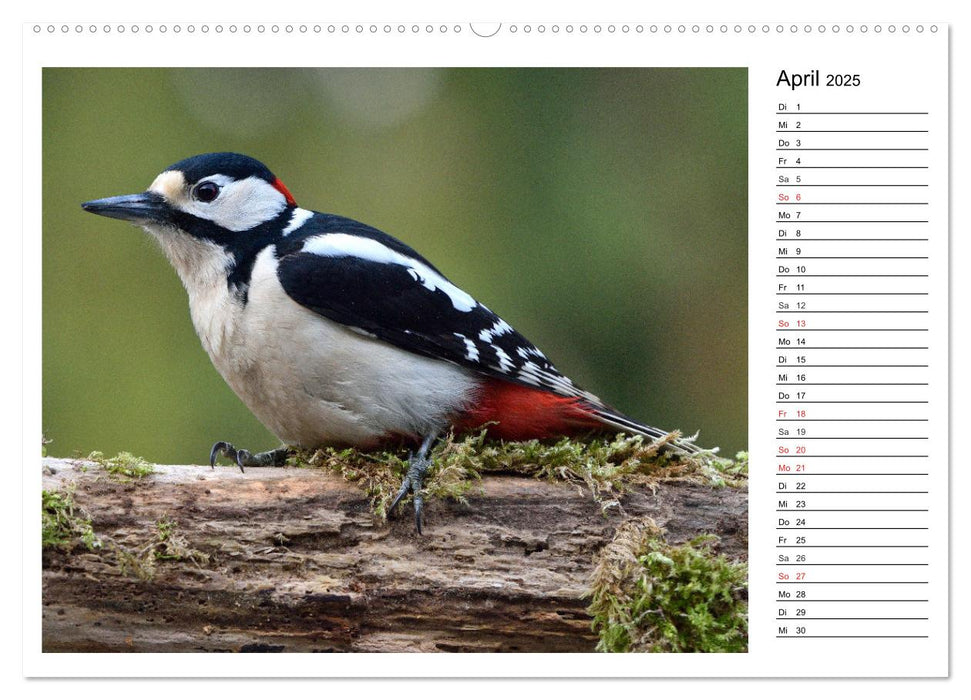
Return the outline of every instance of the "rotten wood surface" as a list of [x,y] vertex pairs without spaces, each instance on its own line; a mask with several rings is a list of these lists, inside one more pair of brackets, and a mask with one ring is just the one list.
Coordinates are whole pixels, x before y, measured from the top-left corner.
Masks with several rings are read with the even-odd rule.
[[[605,516],[589,492],[574,485],[513,476],[486,476],[465,504],[432,500],[426,506],[425,535],[415,534],[410,503],[390,522],[375,517],[362,490],[331,472],[302,468],[252,468],[243,473],[226,467],[158,466],[151,476],[122,484],[107,477],[105,471],[68,460],[44,459],[44,489],[73,488],[75,502],[90,514],[101,548],[45,549],[43,577],[43,649],[50,652],[142,651],[360,651],[456,651],[563,652],[592,651],[596,643],[585,597],[596,556],[626,517],[651,516],[674,544],[708,531],[722,537],[718,550],[735,559],[747,557],[747,493],[743,490],[672,481],[624,495],[622,509]],[[151,576],[129,565],[151,549],[159,519],[173,522],[172,533],[196,556],[153,560]]]

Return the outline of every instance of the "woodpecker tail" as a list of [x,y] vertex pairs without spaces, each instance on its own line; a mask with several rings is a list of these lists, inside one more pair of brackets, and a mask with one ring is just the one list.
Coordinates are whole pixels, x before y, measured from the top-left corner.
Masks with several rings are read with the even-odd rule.
[[[655,440],[666,438],[671,434],[660,429],[640,423],[604,405],[592,405],[589,409],[590,413],[594,416],[604,425],[628,433],[645,436]],[[669,442],[665,445],[676,451],[688,454],[694,454],[704,451],[699,447],[693,444],[693,440],[696,436],[685,439],[679,438]]]
[[[494,437],[505,440],[545,439],[597,430],[610,429],[658,440],[669,437],[668,432],[637,422],[608,406],[591,394],[565,396],[551,391],[490,378],[484,382],[476,404],[454,424],[458,431],[477,429],[489,423],[489,432]],[[703,451],[688,439],[675,439],[665,444],[665,448],[688,454],[694,454]]]

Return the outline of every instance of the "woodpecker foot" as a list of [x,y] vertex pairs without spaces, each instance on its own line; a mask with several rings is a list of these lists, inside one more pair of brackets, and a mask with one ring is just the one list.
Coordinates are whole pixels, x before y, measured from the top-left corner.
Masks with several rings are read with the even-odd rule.
[[290,448],[284,447],[254,454],[244,449],[238,449],[229,442],[219,441],[214,444],[210,453],[210,464],[213,469],[217,458],[222,455],[235,462],[243,473],[245,467],[282,466],[290,454]]
[[417,455],[412,455],[409,460],[409,468],[398,492],[388,508],[388,515],[392,513],[401,499],[410,491],[414,495],[415,523],[417,534],[422,535],[422,518],[424,501],[422,495],[423,481],[431,465],[431,461],[427,455],[439,433],[435,432],[425,437]]
[[418,535],[422,534],[423,497],[421,492],[423,487],[423,480],[432,462],[426,458],[413,458],[409,462],[409,468],[400,489],[388,509],[388,514],[392,512],[400,500],[410,491],[414,495],[415,524]]

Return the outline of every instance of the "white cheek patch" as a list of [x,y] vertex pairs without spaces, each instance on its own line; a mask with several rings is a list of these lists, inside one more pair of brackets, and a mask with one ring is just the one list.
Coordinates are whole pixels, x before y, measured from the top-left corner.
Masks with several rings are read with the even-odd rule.
[[246,231],[276,217],[287,205],[285,196],[270,184],[258,177],[251,177],[240,181],[231,181],[223,186],[218,197],[209,204],[190,200],[191,204],[196,211],[189,211],[202,218],[208,218],[218,225],[233,232]]
[[475,308],[477,303],[471,296],[448,281],[425,264],[399,253],[372,239],[341,233],[333,233],[310,238],[304,243],[303,250],[318,255],[332,257],[355,257],[375,262],[403,266],[416,281],[430,291],[438,290],[444,292],[450,299],[456,310],[468,312]]
[[182,173],[178,171],[168,171],[158,176],[149,189],[162,195],[175,208],[202,219],[211,221],[221,227],[234,232],[246,231],[274,218],[287,206],[286,197],[269,183],[256,176],[237,181],[222,175],[207,177],[204,181],[213,182],[220,186],[220,192],[217,198],[208,203],[195,200],[189,191]]

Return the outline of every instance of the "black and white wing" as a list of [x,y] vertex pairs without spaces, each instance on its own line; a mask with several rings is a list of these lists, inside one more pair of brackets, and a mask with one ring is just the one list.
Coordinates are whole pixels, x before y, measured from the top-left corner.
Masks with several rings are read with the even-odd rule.
[[294,301],[328,319],[411,352],[464,366],[485,375],[579,399],[604,423],[624,431],[662,438],[665,432],[641,424],[612,409],[594,395],[580,389],[554,367],[543,353],[501,318],[451,282],[415,251],[388,235],[352,220],[318,214],[300,230],[300,237],[277,244],[278,278],[284,290]]
[[278,279],[291,299],[327,318],[414,353],[459,364],[478,372],[573,397],[583,395],[536,347],[501,318],[451,282],[416,252],[390,237],[363,236],[359,229],[319,232],[278,247]]

